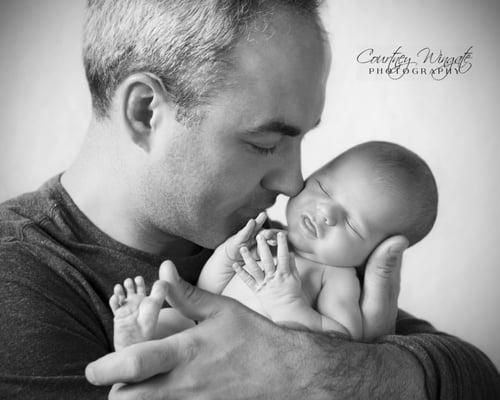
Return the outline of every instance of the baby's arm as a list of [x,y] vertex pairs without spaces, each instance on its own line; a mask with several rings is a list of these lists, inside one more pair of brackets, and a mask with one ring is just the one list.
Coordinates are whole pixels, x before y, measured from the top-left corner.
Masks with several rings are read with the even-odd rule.
[[322,281],[322,287],[317,299],[317,307],[318,311],[322,316],[322,326],[324,331],[333,330],[345,333],[350,335],[352,339],[358,340],[362,338],[363,334],[362,318],[359,304],[360,294],[360,285],[354,268],[340,268],[326,267]]
[[267,217],[266,212],[262,212],[254,219],[250,219],[244,227],[237,233],[229,238],[223,243],[217,247],[213,254],[207,261],[200,274],[197,284],[197,286],[210,292],[220,294],[234,275],[234,271],[232,268],[233,263],[241,261],[241,257],[239,251],[241,247],[252,247],[255,243],[255,236],[262,227]]

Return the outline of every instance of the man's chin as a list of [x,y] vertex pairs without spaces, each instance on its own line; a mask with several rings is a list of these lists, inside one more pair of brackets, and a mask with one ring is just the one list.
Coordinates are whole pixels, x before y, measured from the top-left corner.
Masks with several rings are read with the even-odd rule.
[[231,236],[235,235],[240,229],[242,229],[250,218],[255,218],[256,214],[251,217],[242,216],[238,215],[238,216],[235,215],[227,221],[227,223],[222,226],[216,226],[199,233],[193,241],[195,243],[205,248],[214,249],[224,242]]
[[214,230],[206,232],[206,234],[201,235],[192,241],[202,247],[209,249],[214,249],[223,243],[228,238],[233,235],[238,231],[234,230]]

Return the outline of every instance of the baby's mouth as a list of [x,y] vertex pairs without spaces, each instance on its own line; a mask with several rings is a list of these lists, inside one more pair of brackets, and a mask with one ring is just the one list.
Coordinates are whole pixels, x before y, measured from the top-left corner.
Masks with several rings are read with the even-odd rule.
[[313,220],[309,215],[305,214],[304,213],[301,217],[300,221],[300,225],[303,231],[309,236],[313,238],[318,238],[318,230]]

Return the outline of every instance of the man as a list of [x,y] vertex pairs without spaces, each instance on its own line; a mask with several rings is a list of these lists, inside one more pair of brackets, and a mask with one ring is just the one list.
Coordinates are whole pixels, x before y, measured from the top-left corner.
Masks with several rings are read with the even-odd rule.
[[[39,190],[1,205],[1,242],[0,339],[5,349],[0,356],[2,392],[9,398],[105,398],[110,387],[88,385],[82,372],[90,361],[101,358],[86,368],[87,379],[95,385],[114,385],[110,398],[229,399],[416,398],[491,398],[499,393],[497,371],[481,352],[458,339],[437,332],[428,324],[402,314],[395,324],[401,257],[407,242],[403,237],[390,238],[379,246],[366,266],[361,306],[368,329],[365,339],[376,344],[352,342],[341,337],[277,326],[230,299],[204,292],[192,286],[211,250],[246,221],[274,203],[279,192],[292,197],[304,186],[300,168],[300,140],[320,121],[329,66],[328,44],[320,26],[315,1],[183,1],[89,0],[84,39],[84,60],[93,102],[93,117],[85,143],[75,163],[60,177],[53,178]],[[143,275],[149,283],[157,278],[158,268],[165,259],[174,262],[181,276],[171,288],[172,305],[199,324],[195,327],[165,339],[142,343],[112,354],[112,315],[107,303],[113,284],[128,276]]]

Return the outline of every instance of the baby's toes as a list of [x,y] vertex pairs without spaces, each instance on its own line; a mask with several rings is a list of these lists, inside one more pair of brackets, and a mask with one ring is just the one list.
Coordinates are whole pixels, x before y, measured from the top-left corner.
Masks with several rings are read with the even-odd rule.
[[113,314],[115,314],[116,310],[120,307],[120,303],[119,298],[117,295],[114,294],[110,297],[109,304],[112,310]]
[[134,279],[138,295],[144,296],[146,295],[146,291],[145,284],[144,280],[142,276],[138,276]]
[[127,293],[127,297],[129,297],[135,294],[135,286],[133,281],[131,278],[127,278],[124,282],[124,285]]
[[121,284],[116,284],[114,287],[114,295],[117,299],[118,303],[118,306],[121,306],[123,303],[125,299],[125,293],[123,288]]

